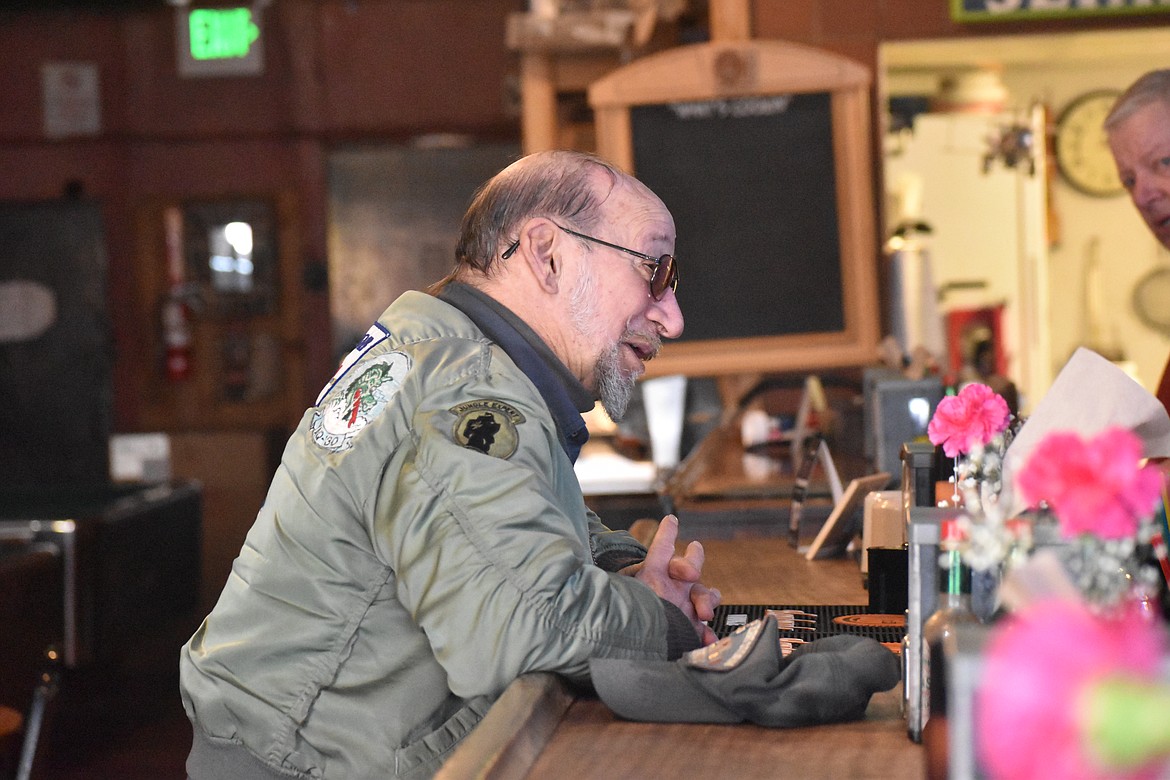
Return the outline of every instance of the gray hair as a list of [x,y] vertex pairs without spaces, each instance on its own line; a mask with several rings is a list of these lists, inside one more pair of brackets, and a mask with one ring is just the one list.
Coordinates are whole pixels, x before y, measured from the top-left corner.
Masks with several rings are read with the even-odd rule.
[[[581,152],[558,150],[535,153],[519,159],[487,182],[477,191],[463,219],[460,236],[455,252],[457,274],[461,268],[468,267],[489,275],[499,262],[499,257],[517,238],[516,231],[526,219],[539,216],[568,221],[585,231],[592,228],[601,217],[601,206],[617,183],[630,177],[608,162],[594,155]],[[609,187],[600,186],[599,173],[609,180]]]
[[1161,69],[1148,72],[1140,77],[1119,96],[1104,121],[1103,126],[1106,131],[1112,130],[1127,119],[1138,110],[1148,105],[1160,102],[1170,105],[1170,69]]

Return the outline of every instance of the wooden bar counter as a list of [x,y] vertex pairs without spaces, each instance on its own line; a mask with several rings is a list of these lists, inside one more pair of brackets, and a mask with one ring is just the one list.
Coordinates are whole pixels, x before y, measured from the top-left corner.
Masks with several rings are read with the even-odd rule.
[[[920,778],[925,776],[925,751],[909,739],[901,710],[901,685],[872,698],[863,721],[792,729],[766,728],[747,723],[732,725],[643,723],[621,720],[595,697],[575,694],[555,675],[532,674],[513,683],[483,721],[446,763],[439,778],[563,778],[584,779],[704,777],[766,778]],[[723,539],[702,539],[706,552],[704,582],[720,589],[725,604],[868,604],[856,562],[845,559],[807,561],[781,538],[752,534]]]

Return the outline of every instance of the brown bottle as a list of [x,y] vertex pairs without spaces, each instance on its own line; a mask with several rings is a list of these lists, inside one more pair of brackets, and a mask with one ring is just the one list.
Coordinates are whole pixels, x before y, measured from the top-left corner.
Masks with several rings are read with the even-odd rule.
[[948,758],[947,741],[947,707],[946,698],[947,678],[944,648],[947,638],[954,635],[959,625],[980,622],[970,605],[971,569],[961,561],[960,547],[963,533],[956,519],[943,521],[941,529],[939,581],[942,585],[939,596],[938,607],[923,625],[923,676],[924,698],[929,704],[922,732],[922,742],[926,751],[928,780],[946,778]]

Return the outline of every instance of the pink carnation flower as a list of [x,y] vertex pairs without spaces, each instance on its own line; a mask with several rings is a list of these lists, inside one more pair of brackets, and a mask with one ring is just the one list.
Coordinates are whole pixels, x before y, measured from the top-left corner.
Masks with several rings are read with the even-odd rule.
[[957,395],[942,398],[928,426],[928,437],[932,444],[941,445],[949,458],[968,453],[977,445],[985,445],[1006,429],[1010,421],[1010,411],[1005,400],[985,384],[974,383],[966,385]]
[[996,780],[1059,778],[1066,780],[1153,777],[1157,774],[1148,764],[1128,771],[1102,766],[1085,728],[1090,713],[1083,712],[1086,689],[1106,677],[1117,676],[1155,681],[1165,643],[1160,624],[1151,623],[1136,610],[1123,610],[1119,615],[1105,616],[1094,614],[1083,603],[1072,601],[1049,601],[1036,604],[995,626],[986,650],[981,679],[993,683],[982,686],[975,700],[976,746],[981,766]]
[[1142,457],[1142,445],[1137,436],[1125,429],[1116,427],[1105,430],[1086,441],[1074,433],[1060,432],[1050,434],[1039,443],[1016,476],[1016,482],[1024,498],[1034,507],[1045,500],[1058,518],[1065,537],[1071,537],[1084,533],[1091,533],[1103,539],[1130,538],[1137,532],[1140,519],[1154,512],[1163,487],[1163,476],[1156,465],[1137,467]]

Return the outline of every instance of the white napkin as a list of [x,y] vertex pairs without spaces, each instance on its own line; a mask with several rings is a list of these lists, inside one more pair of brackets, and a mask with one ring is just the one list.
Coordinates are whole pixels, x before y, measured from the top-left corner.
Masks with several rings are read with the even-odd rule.
[[1019,431],[1005,454],[1000,502],[1005,510],[1005,517],[1013,517],[1028,507],[1022,497],[1014,495],[1013,478],[1037,444],[1053,431],[1074,432],[1082,436],[1091,436],[1109,427],[1125,427],[1141,438],[1145,457],[1170,457],[1170,416],[1160,401],[1121,369],[1100,355],[1086,348],[1078,348],[1057,376],[1048,392],[1040,401]]

